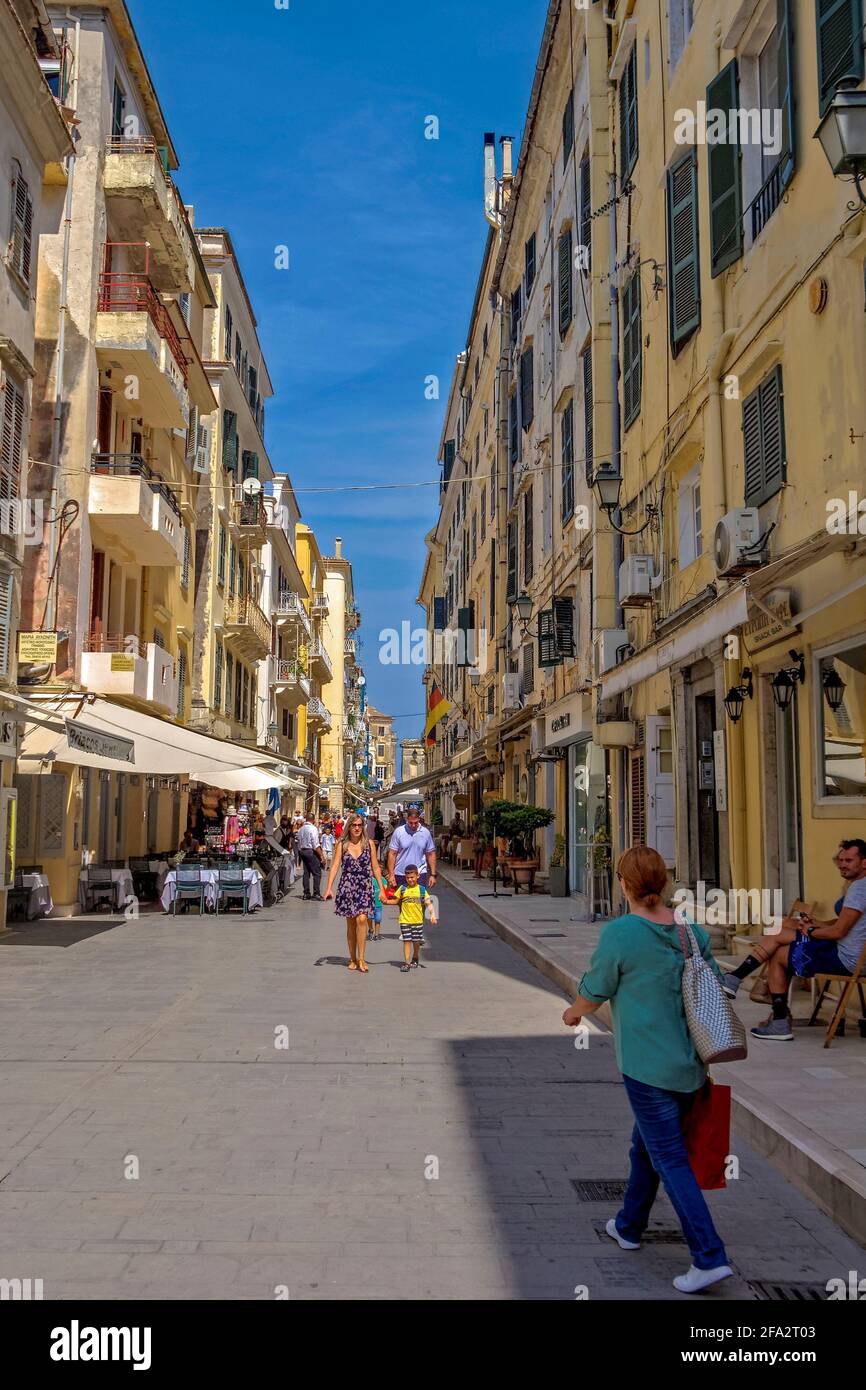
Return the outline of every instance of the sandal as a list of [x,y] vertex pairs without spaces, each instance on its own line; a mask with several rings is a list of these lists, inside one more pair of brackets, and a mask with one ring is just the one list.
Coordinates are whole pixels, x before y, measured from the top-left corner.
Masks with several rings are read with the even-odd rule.
[[356,970],[359,968],[357,962],[351,960],[348,964],[348,970]]
[[363,973],[368,973],[368,967],[365,961],[360,961],[357,968]]

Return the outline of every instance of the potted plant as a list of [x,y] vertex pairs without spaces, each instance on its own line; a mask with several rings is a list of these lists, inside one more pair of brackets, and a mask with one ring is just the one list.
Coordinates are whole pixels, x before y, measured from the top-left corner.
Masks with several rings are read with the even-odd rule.
[[565,857],[566,844],[564,835],[556,834],[554,843],[554,847],[549,866],[548,888],[551,896],[564,897],[568,895],[568,872]]
[[504,800],[497,800],[488,804],[480,814],[490,834],[504,837],[508,843],[507,865],[515,885],[516,892],[522,883],[531,891],[534,884],[534,878],[539,866],[539,860],[535,854],[532,838],[536,829],[547,826],[553,818],[553,813],[546,808]]

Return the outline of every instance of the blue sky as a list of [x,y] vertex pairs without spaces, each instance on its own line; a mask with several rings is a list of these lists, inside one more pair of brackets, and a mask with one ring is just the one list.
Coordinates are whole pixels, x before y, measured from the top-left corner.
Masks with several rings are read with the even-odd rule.
[[[444,406],[455,357],[462,350],[486,233],[482,201],[483,133],[520,135],[546,9],[545,0],[374,0],[289,0],[288,10],[260,0],[239,7],[234,0],[129,0],[130,8],[180,159],[178,186],[200,224],[228,226],[253,303],[275,393],[266,418],[266,441],[274,468],[291,475],[305,521],[316,529],[323,552],[332,554],[334,536],[342,534],[363,615],[361,653],[372,703],[397,717],[400,738],[419,734],[425,698],[418,668],[379,664],[379,630],[422,619],[415,602],[423,564],[423,536],[437,517],[438,488],[316,495],[315,487],[434,479]],[[439,375],[443,399],[424,400],[427,375]],[[274,247],[289,246],[290,270],[274,269]],[[439,119],[439,140],[424,139],[425,117]]]

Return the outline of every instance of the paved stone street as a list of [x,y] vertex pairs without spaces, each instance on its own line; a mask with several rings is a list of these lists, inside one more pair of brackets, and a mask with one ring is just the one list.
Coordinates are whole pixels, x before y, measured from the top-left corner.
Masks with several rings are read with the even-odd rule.
[[[574,1182],[625,1177],[629,1119],[609,1036],[596,1034],[583,1052],[561,1025],[562,996],[445,887],[425,968],[402,976],[394,915],[389,912],[367,976],[347,972],[344,934],[331,906],[291,900],[252,919],[144,916],[70,945],[21,945],[26,928],[0,952],[0,1278],[43,1278],[45,1298],[273,1299],[282,1285],[292,1298],[572,1299],[583,1284],[591,1299],[676,1298],[669,1281],[689,1263],[668,1203],[657,1205],[655,1236],[638,1255],[619,1251],[602,1232],[616,1202],[581,1200]],[[741,1178],[709,1198],[739,1276],[714,1297],[753,1298],[749,1280],[817,1284],[862,1265],[862,1252],[766,1164],[735,1141]]]

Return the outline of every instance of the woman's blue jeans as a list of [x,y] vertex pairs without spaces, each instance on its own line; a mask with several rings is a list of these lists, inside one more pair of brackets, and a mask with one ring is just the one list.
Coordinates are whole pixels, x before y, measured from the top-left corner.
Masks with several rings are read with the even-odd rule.
[[696,1094],[671,1091],[643,1083],[624,1075],[623,1079],[636,1122],[630,1152],[630,1173],[622,1209],[616,1217],[616,1228],[624,1239],[638,1244],[648,1224],[651,1210],[661,1181],[678,1217],[696,1269],[712,1269],[727,1263],[724,1246],[714,1226],[709,1209],[689,1163],[681,1124]]

